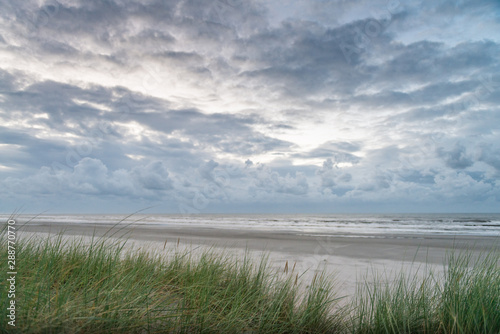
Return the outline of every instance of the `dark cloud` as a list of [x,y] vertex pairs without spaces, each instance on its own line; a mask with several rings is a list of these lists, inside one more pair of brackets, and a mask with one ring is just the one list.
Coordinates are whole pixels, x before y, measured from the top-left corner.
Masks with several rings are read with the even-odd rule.
[[[459,98],[462,94],[472,92],[482,86],[480,80],[465,80],[458,82],[434,82],[419,89],[407,92],[403,92],[395,90],[388,90],[378,93],[370,95],[360,95],[356,96],[356,102],[362,104],[368,108],[374,109],[379,108],[410,107],[421,106],[432,106],[432,114],[439,116],[440,114],[434,110],[439,107],[444,112],[445,108],[454,109],[449,105],[443,108],[442,104],[448,99],[453,98]],[[421,107],[416,111],[408,112],[415,114],[415,118],[420,111],[424,113],[429,107]]]
[[144,167],[135,167],[132,171],[133,176],[137,181],[140,185],[147,189],[154,190],[168,190],[173,188],[172,183],[169,177],[169,174],[166,168],[161,161],[156,161],[151,163],[150,163]]
[[400,173],[400,177],[403,182],[421,183],[428,184],[433,184],[434,182],[434,174],[432,173],[427,173],[425,174],[420,171],[414,170],[407,170],[405,171],[401,171]]
[[500,147],[496,147],[490,144],[482,144],[478,151],[478,157],[477,157],[479,161],[483,161],[485,162],[496,169],[497,173],[500,173]]
[[[444,43],[421,41],[406,45],[386,45],[387,50],[391,50],[392,57],[380,67],[371,70],[374,75],[373,79],[382,83],[390,82],[391,86],[405,87],[417,84],[427,84],[447,78],[455,80],[460,76],[471,77],[478,70],[483,70],[485,74],[488,68],[498,62],[498,53],[500,46],[493,41],[465,42],[451,48],[447,48]],[[443,96],[454,95],[458,92],[456,88],[463,90],[469,88],[463,85],[459,86],[455,83],[448,81],[447,86],[451,88],[455,87],[455,91],[442,90]],[[441,91],[433,88],[432,93],[428,90],[431,99],[436,99],[435,95]],[[415,98],[419,97],[423,92],[416,92]]]
[[469,156],[466,149],[463,145],[457,143],[451,150],[438,149],[438,155],[443,158],[447,166],[454,169],[464,169],[473,165],[473,160]]
[[343,45],[338,36],[342,36],[346,34],[352,34],[354,26],[348,25],[332,30],[327,30],[323,27],[313,23],[288,21],[279,28],[254,35],[246,42],[244,52],[255,56],[259,69],[243,73],[249,80],[258,80],[266,84],[272,82],[272,89],[278,89],[285,97],[304,96],[320,92],[324,92],[326,87],[342,82],[342,85],[336,85],[335,92],[350,93],[355,86],[368,77],[354,67],[346,66],[347,62],[354,63],[359,63],[359,54],[346,57],[341,45]]

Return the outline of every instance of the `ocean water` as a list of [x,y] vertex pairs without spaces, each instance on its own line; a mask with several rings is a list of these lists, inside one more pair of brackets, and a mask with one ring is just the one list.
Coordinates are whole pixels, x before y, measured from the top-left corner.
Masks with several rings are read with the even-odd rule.
[[[328,214],[308,215],[292,214],[288,215],[266,214],[213,214],[191,215],[155,214],[146,214],[138,213],[128,217],[124,214],[118,215],[79,214],[69,215],[56,214],[30,215],[18,215],[16,219],[19,225],[28,221],[32,224],[66,223],[89,224],[128,224],[199,228],[249,229],[256,230],[284,232],[299,234],[322,235],[380,237],[387,235],[402,235],[406,234],[423,235],[436,235],[487,236],[500,237],[500,214]],[[6,221],[10,215],[0,215],[1,221]]]

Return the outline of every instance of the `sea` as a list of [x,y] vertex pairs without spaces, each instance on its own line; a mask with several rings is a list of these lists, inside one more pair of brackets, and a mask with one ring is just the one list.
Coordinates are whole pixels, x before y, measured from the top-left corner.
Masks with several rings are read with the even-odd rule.
[[[500,237],[500,214],[395,214],[201,214],[197,215],[151,214],[136,213],[131,215],[123,214],[42,214],[38,215],[20,214],[15,217],[16,224],[21,225],[27,222],[34,224],[64,223],[71,224],[119,224],[150,225],[183,228],[204,228],[273,231],[304,235],[331,235],[347,237],[382,237],[386,235],[398,236],[411,234],[417,235],[477,236]],[[0,215],[0,220],[6,222],[12,215]]]

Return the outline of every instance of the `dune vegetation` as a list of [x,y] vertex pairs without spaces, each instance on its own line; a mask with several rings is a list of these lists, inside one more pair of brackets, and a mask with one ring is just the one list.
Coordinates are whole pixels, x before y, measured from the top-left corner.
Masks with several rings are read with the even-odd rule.
[[[166,256],[142,250],[133,251],[125,247],[127,242],[108,238],[93,238],[90,242],[81,238],[67,238],[59,235],[45,238],[27,238],[16,241],[17,284],[16,289],[16,327],[9,325],[6,311],[10,300],[5,293],[8,289],[7,260],[0,263],[0,306],[5,314],[0,317],[0,332],[5,333],[500,333],[500,276],[498,251],[487,254],[478,259],[471,256],[470,252],[449,255],[444,277],[437,277],[430,271],[422,281],[407,275],[403,271],[395,283],[388,285],[382,283],[362,285],[351,301],[340,300],[335,294],[335,282],[325,275],[317,275],[312,281],[303,286],[295,273],[283,274],[271,269],[266,257],[255,263],[248,257],[240,258],[210,250],[188,251],[172,251]],[[1,235],[2,253],[7,255],[5,228]]]

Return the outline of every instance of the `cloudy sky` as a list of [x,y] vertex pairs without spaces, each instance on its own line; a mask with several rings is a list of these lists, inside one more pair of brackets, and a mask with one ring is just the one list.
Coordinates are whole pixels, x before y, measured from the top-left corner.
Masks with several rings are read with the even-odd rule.
[[243,212],[500,212],[500,3],[496,1],[467,1],[227,0],[80,0],[0,1],[0,212],[9,213],[21,207],[26,212],[76,213],[131,212],[152,206],[152,211],[170,213]]

